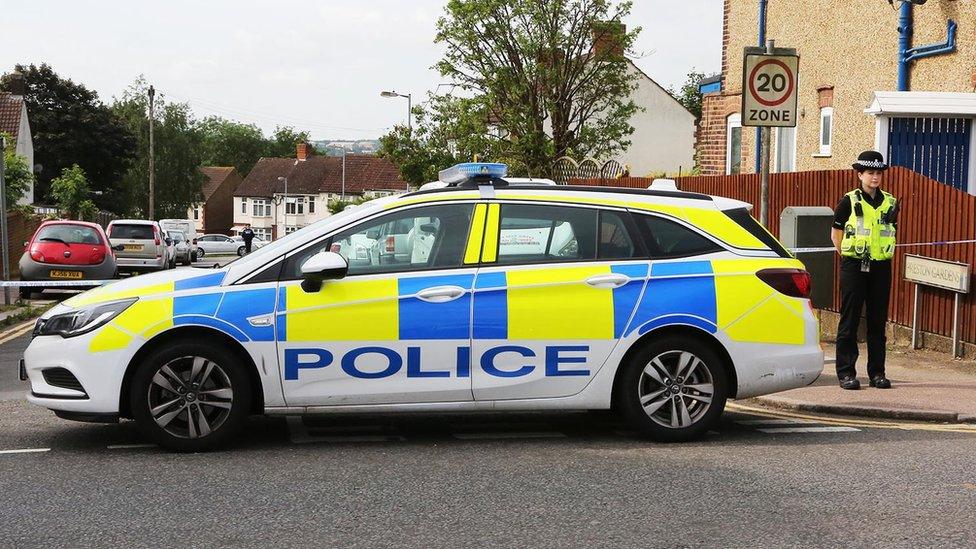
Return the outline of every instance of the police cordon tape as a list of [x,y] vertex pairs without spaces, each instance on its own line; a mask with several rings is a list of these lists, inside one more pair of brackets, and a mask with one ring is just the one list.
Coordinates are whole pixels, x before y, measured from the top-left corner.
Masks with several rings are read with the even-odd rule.
[[[119,279],[110,280],[90,280],[76,281],[60,280],[38,281],[0,281],[0,288],[13,287],[48,288],[66,289],[71,288],[93,288],[113,282]],[[915,243],[908,243],[896,244],[896,247],[927,246],[942,246],[958,244],[976,243],[976,239],[968,239],[966,240],[942,241]],[[787,248],[792,253],[836,252],[835,247],[803,247],[799,248]]]

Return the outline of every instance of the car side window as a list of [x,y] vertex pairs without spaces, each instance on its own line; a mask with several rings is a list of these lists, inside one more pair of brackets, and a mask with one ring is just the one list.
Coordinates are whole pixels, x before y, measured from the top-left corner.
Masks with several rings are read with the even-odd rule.
[[349,263],[348,275],[371,274],[457,267],[461,266],[474,206],[453,204],[421,207],[396,212],[365,222],[317,243],[286,259],[281,275],[281,280],[293,280],[301,278],[301,265],[314,255],[323,251],[331,251],[342,255]]
[[647,245],[650,257],[653,259],[685,257],[723,251],[722,247],[705,237],[673,221],[653,215],[636,215],[637,223]]
[[600,211],[600,218],[598,249],[598,259],[629,259],[643,256],[639,243],[639,239],[633,231],[629,214],[615,211]]
[[598,211],[593,209],[558,206],[548,206],[513,204],[502,204],[498,245],[497,264],[511,264],[593,260],[597,258],[596,246]]

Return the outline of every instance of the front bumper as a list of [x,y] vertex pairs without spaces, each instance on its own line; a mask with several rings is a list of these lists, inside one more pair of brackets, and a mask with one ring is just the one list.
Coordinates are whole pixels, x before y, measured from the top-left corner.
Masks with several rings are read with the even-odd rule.
[[[92,339],[99,330],[70,339],[58,336],[45,336],[35,337],[25,351],[23,361],[23,371],[31,385],[27,401],[55,411],[71,412],[81,414],[106,415],[118,414],[122,381],[126,367],[131,359],[129,350],[109,351],[93,353],[88,349]],[[83,392],[48,384],[43,372],[50,368],[62,368],[69,371],[83,387]]]

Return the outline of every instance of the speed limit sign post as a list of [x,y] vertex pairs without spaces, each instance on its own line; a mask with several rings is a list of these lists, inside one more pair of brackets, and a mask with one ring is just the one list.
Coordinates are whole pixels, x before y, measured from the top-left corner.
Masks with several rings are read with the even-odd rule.
[[765,48],[746,47],[744,52],[741,121],[742,126],[751,126],[759,128],[756,134],[761,144],[760,160],[760,222],[768,228],[770,142],[770,127],[795,127],[797,118],[797,90],[799,58],[794,49],[782,48],[774,48],[774,40],[767,40]]

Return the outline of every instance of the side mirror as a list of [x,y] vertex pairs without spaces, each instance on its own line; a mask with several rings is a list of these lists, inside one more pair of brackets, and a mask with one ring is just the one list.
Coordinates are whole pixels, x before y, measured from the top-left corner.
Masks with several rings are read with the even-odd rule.
[[371,229],[366,232],[366,237],[372,240],[376,240],[379,238],[379,234],[380,234],[378,229]]
[[111,246],[111,250],[119,252],[124,251],[125,246],[122,244],[117,245]]
[[434,234],[438,231],[435,225],[431,223],[420,224],[420,231],[430,234]]
[[321,288],[323,281],[341,279],[346,276],[348,269],[348,263],[344,257],[331,251],[323,251],[309,258],[301,267],[301,273],[303,278],[302,289],[307,293],[318,292]]

